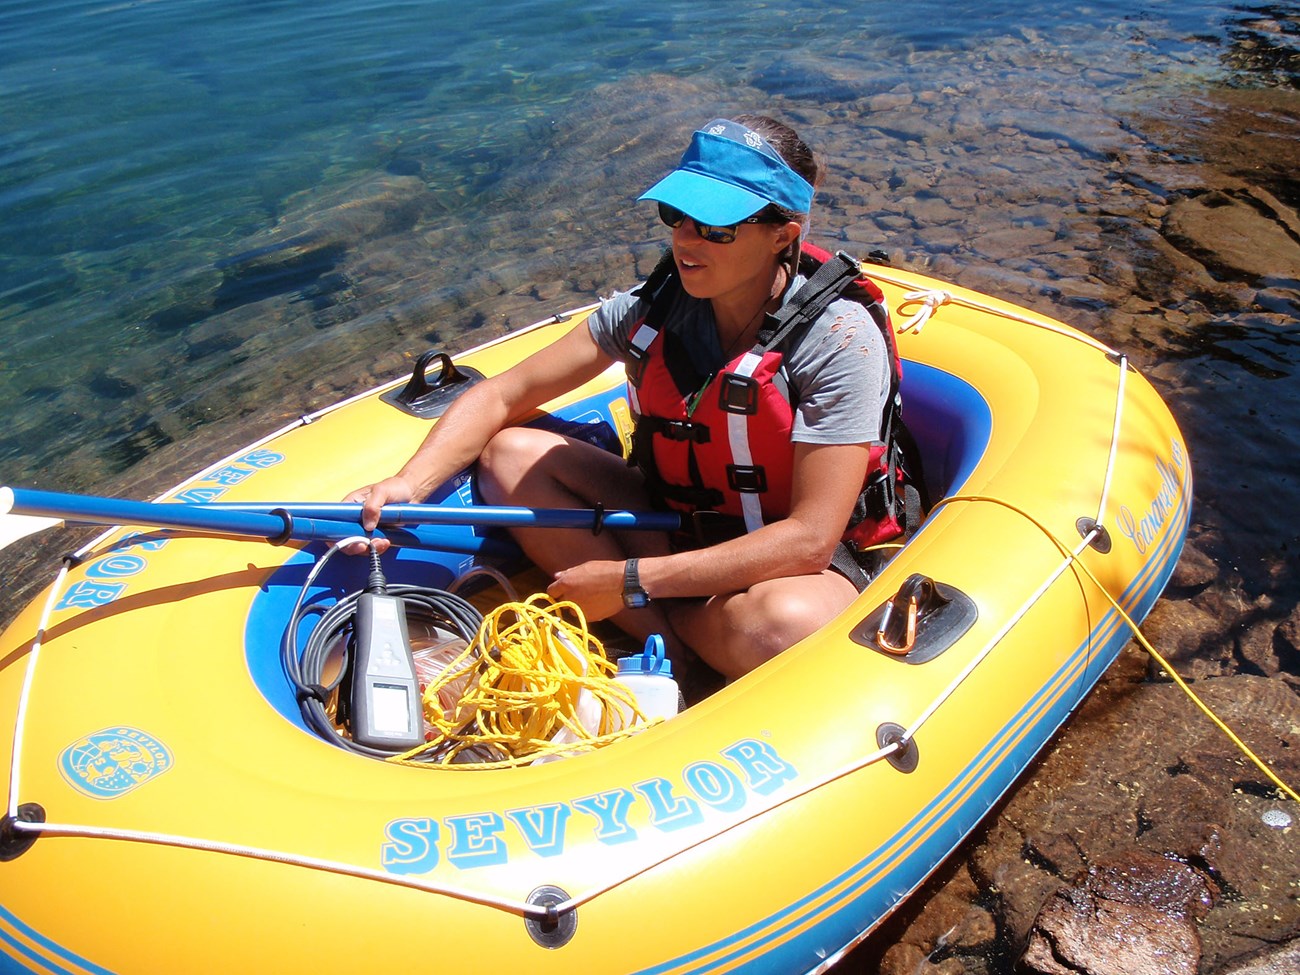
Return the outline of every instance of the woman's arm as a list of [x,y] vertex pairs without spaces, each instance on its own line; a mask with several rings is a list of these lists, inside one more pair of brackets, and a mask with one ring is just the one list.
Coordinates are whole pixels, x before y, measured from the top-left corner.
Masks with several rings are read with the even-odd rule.
[[[653,599],[708,596],[744,591],[759,582],[786,577],[817,574],[826,568],[842,536],[863,483],[870,457],[867,444],[817,445],[795,443],[791,515],[739,537],[706,548],[639,560],[640,582]],[[592,618],[605,618],[622,609],[623,562],[589,562],[559,572],[549,591],[553,597],[575,599]]]
[[505,427],[522,420],[543,403],[595,377],[613,362],[596,344],[585,324],[580,324],[565,335],[504,372],[474,385],[459,396],[426,436],[425,440],[396,474],[351,492],[345,500],[363,503],[362,526],[371,531],[378,523],[380,509],[385,503],[423,500],[438,486],[476,460],[492,436]]

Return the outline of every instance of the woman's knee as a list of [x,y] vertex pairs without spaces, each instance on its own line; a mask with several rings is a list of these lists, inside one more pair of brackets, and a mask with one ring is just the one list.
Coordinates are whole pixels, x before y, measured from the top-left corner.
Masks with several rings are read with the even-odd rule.
[[480,487],[489,500],[501,501],[517,493],[525,478],[536,471],[548,452],[556,446],[558,438],[545,431],[521,427],[507,427],[493,436],[480,455],[476,470]]
[[791,584],[791,580],[775,580],[771,583],[754,587],[730,607],[741,638],[748,646],[755,665],[771,658],[818,630],[843,609],[852,596],[852,591],[839,591],[840,587],[825,585]]
[[569,504],[602,502],[611,506],[634,505],[645,502],[640,476],[627,466],[622,457],[580,440],[574,440],[554,432],[526,427],[510,427],[499,431],[489,442],[480,456],[476,473],[483,496],[491,503],[510,503],[518,499],[525,503]]

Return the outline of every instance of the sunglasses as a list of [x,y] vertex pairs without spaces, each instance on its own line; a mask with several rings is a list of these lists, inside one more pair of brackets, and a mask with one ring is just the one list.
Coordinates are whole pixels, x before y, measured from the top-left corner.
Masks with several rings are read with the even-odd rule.
[[785,222],[780,216],[772,213],[766,208],[758,213],[743,220],[736,224],[715,226],[702,223],[690,217],[681,210],[661,202],[658,205],[659,218],[667,226],[674,229],[680,227],[685,220],[690,219],[698,235],[707,242],[718,244],[728,244],[735,241],[737,228],[742,224],[772,223]]

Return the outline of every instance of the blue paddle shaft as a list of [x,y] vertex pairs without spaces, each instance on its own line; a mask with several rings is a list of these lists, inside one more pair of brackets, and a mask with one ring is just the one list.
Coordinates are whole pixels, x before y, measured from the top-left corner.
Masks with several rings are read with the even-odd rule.
[[[188,504],[148,502],[18,488],[0,488],[0,512],[57,518],[69,522],[109,525],[136,525],[259,538],[278,543],[290,540],[334,541],[360,533],[360,504],[307,503],[282,505],[231,503]],[[397,504],[384,507],[376,537],[388,537],[394,544],[465,551],[465,540],[457,539],[455,545],[446,533],[429,532],[426,526],[540,527],[558,528],[676,530],[681,519],[674,513],[497,507],[444,508],[435,505]],[[475,550],[490,546],[490,540],[473,538]]]
[[[19,488],[0,488],[0,512],[58,518],[66,522],[109,526],[130,525],[176,529],[200,533],[255,538],[281,544],[290,540],[331,542],[363,534],[358,522],[298,515],[290,512],[276,513],[270,506],[248,511],[213,505],[147,502]],[[390,530],[374,532],[374,538],[387,538],[396,545],[487,556],[508,556],[517,552],[512,545],[496,540],[451,533],[415,524],[408,528],[393,526]],[[359,505],[348,506],[359,512]]]
[[[418,525],[467,525],[489,527],[524,527],[674,531],[681,527],[681,516],[671,512],[639,512],[627,510],[563,509],[539,509],[504,506],[480,506],[460,508],[447,508],[428,504],[407,503],[385,505],[381,511],[379,526]],[[359,504],[335,503],[293,503],[278,505],[267,503],[215,502],[202,507],[220,510],[258,512],[264,513],[278,508],[289,511],[294,517],[320,518],[359,523],[361,508]]]

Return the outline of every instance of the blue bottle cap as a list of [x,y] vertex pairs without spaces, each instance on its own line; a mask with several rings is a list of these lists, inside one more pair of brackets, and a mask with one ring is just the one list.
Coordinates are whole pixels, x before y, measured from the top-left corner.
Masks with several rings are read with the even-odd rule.
[[653,634],[647,639],[643,653],[622,658],[618,662],[617,668],[619,674],[632,673],[662,676],[668,678],[672,677],[671,661],[666,657],[664,641],[661,635]]

